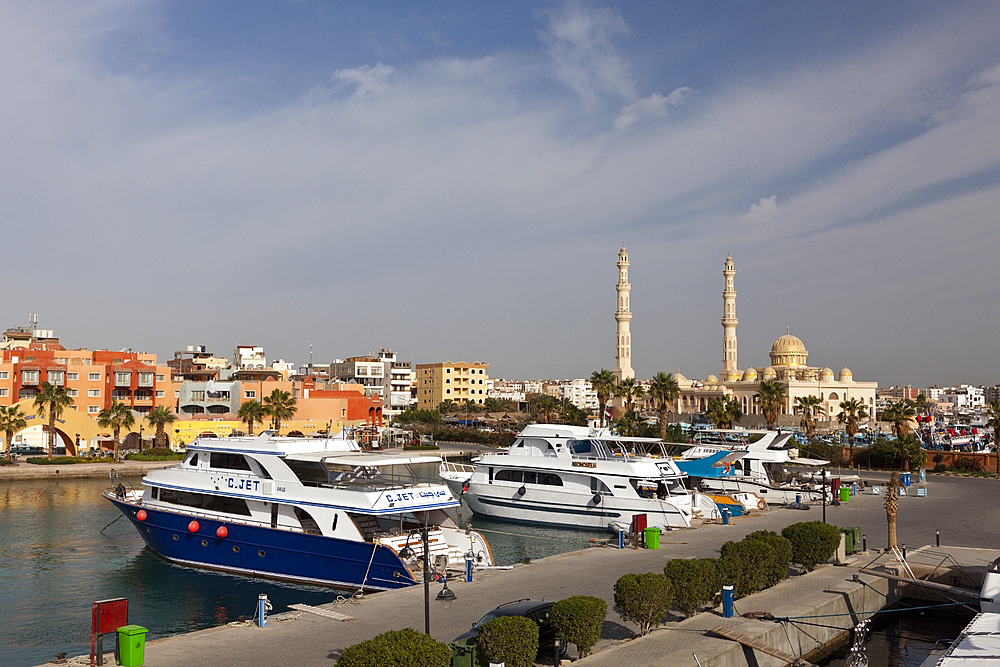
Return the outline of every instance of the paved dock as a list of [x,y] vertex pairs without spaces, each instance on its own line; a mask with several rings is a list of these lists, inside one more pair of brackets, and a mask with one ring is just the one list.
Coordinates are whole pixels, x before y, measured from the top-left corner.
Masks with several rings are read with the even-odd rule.
[[143,477],[149,470],[178,465],[179,461],[148,462],[134,461],[122,461],[117,463],[88,463],[61,465],[39,465],[24,463],[20,463],[16,465],[0,466],[0,481],[15,481],[49,479],[108,478],[110,470],[113,469],[123,477]]

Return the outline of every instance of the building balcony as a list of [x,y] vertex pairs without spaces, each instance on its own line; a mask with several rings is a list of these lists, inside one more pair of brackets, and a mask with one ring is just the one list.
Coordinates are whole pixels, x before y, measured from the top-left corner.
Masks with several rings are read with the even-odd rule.
[[134,405],[153,405],[153,398],[149,397],[136,397],[132,400]]

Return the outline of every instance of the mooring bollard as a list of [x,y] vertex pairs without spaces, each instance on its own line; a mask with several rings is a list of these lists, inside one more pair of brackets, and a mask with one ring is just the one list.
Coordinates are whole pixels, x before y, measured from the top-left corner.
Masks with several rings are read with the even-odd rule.
[[906,560],[906,546],[904,542],[901,546],[901,554],[904,561]]
[[617,534],[618,542],[618,549],[625,549],[624,531],[619,529]]
[[734,613],[733,594],[733,585],[723,585],[723,618],[732,618]]
[[267,611],[271,607],[266,594],[259,594],[258,603],[258,626],[263,629],[267,624]]
[[935,537],[936,547],[940,547],[940,534],[939,530],[935,530]]
[[867,542],[866,535],[862,533],[862,551],[866,553],[867,553]]
[[465,579],[466,583],[471,583],[473,580],[473,562],[471,553],[466,555],[465,562]]
[[722,522],[723,525],[730,525],[730,513],[728,509],[724,508],[721,510]]
[[795,498],[795,502],[797,505],[801,504],[801,494],[796,494]]

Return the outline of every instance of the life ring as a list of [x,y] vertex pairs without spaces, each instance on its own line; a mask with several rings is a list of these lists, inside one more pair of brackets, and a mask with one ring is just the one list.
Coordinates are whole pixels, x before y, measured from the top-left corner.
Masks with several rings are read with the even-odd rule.
[[726,462],[724,468],[724,472],[725,474],[729,474],[731,469],[731,466],[729,462]]
[[461,493],[463,494],[467,492],[469,488],[469,481],[465,481],[461,489]]
[[762,511],[766,510],[767,508],[767,504],[765,500],[763,499],[759,499],[758,504],[758,509]]

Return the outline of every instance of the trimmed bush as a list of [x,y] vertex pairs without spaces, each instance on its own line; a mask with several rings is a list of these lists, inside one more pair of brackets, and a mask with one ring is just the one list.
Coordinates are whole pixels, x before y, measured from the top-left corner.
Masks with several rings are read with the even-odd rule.
[[[888,441],[880,437],[875,443],[866,447],[855,447],[853,461],[857,466],[868,465],[873,468],[880,468],[896,470],[901,469],[901,448],[898,440]],[[914,437],[905,442],[903,448],[911,468],[916,469],[926,464],[926,450],[922,449],[922,444]]]
[[773,586],[787,578],[792,561],[793,549],[790,541],[778,534],[771,531],[756,531],[745,536],[744,541],[761,540],[770,544],[774,551],[774,558],[766,564],[766,571],[765,589]]
[[487,665],[491,662],[503,662],[508,667],[532,667],[539,649],[539,628],[536,622],[524,616],[507,616],[495,618],[480,627],[476,642],[479,648],[479,657],[482,664]]
[[111,461],[99,459],[91,459],[79,457],[63,456],[57,456],[50,459],[44,457],[30,457],[26,459],[26,463],[37,465],[66,465],[75,464],[98,463],[108,463]]
[[602,599],[591,596],[572,596],[554,604],[548,616],[558,638],[577,645],[580,657],[587,656],[600,639],[602,626],[607,614],[607,603]]
[[449,646],[413,629],[408,628],[400,630],[392,630],[344,649],[337,663],[337,667],[449,667],[451,663],[451,650]]
[[742,540],[738,542],[729,541],[723,544],[720,550],[722,561],[734,572],[739,572],[733,580],[721,582],[734,585],[734,598],[741,598],[751,595],[766,588],[771,574],[770,567],[776,556],[774,547],[765,540]]
[[792,544],[792,561],[801,565],[806,572],[812,571],[818,564],[826,562],[834,553],[839,545],[841,534],[839,528],[819,521],[795,523],[784,528],[781,534]]
[[701,558],[703,559],[674,559],[667,562],[664,568],[664,574],[669,581],[674,605],[687,616],[691,616],[698,612],[703,606],[711,601],[720,587],[717,559]]
[[181,460],[187,455],[183,452],[175,452],[167,448],[154,448],[139,452],[133,452],[125,456],[125,460],[150,462],[155,461],[164,461]]
[[656,573],[647,573],[643,574],[626,574],[618,579],[614,588],[614,600],[621,616],[624,620],[633,622],[639,627],[640,635],[645,635],[653,628],[659,625],[672,606],[672,598],[670,582],[665,575]]

